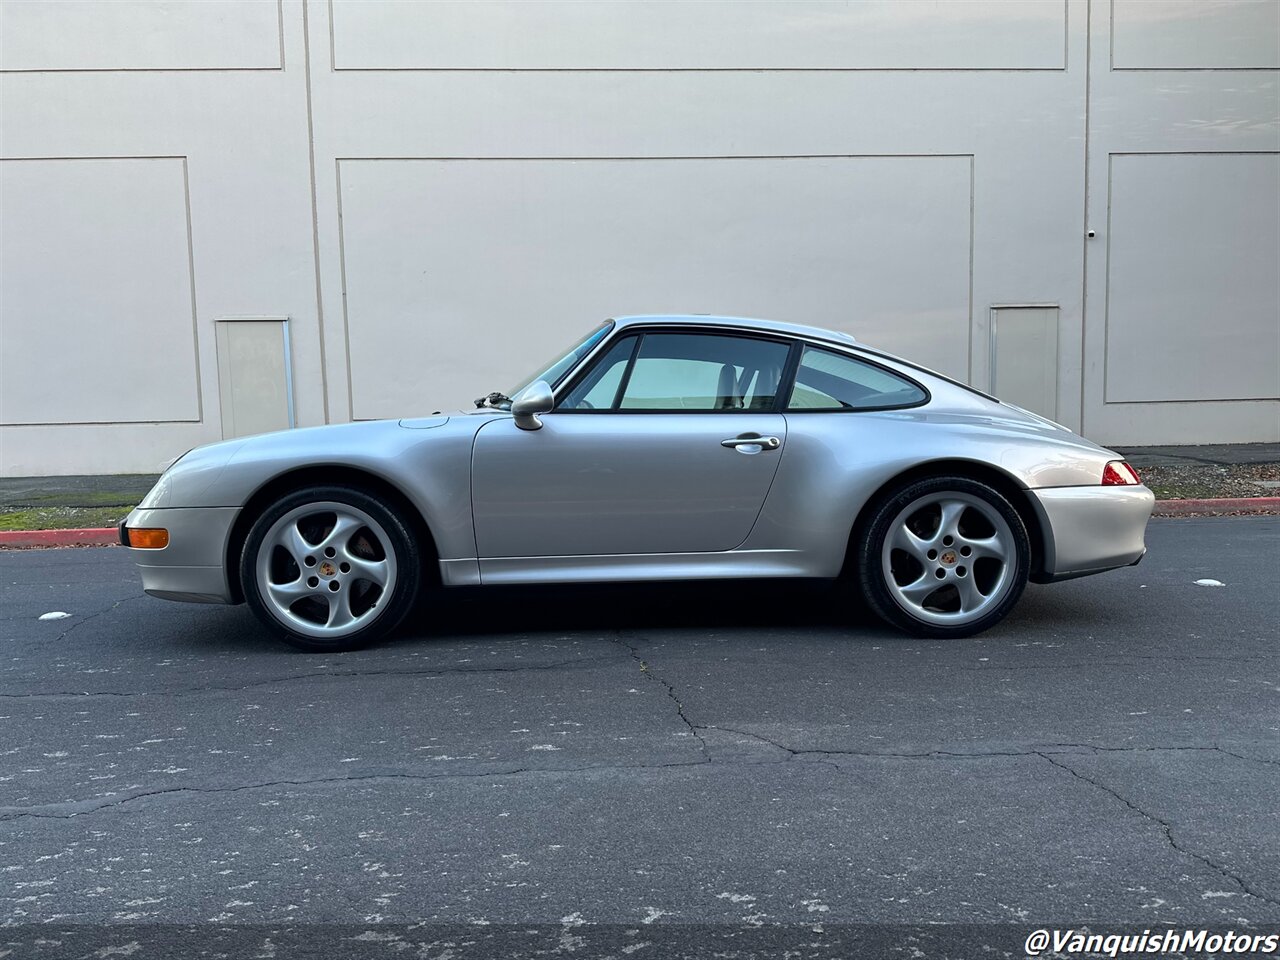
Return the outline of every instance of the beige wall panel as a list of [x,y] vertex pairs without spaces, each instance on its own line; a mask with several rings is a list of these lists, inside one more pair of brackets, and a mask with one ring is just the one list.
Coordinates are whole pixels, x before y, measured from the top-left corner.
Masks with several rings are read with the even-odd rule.
[[220,433],[196,433],[200,426],[189,423],[164,423],[67,425],[54,428],[38,427],[13,427],[0,434],[0,451],[3,455],[3,476],[29,476],[91,474],[160,473],[176,458],[197,443],[213,442],[220,439]]
[[969,334],[970,157],[856,157],[852,158],[593,161],[516,161],[348,160],[341,163],[342,225],[355,418],[391,417],[462,405],[493,389],[509,389],[538,362],[605,317],[633,313],[710,312],[779,318],[833,327],[961,377],[967,371]]
[[[1114,444],[1280,439],[1280,401],[1238,399],[1106,401],[1130,388],[1108,376],[1107,308],[1109,159],[1112,154],[1280,151],[1280,73],[1240,68],[1277,65],[1269,5],[1125,0],[1110,1],[769,3],[389,4],[343,0],[174,4],[127,0],[85,6],[0,2],[0,104],[4,157],[187,157],[201,402],[191,414],[194,384],[162,416],[204,416],[187,422],[0,426],[0,471],[10,474],[151,469],[191,446],[222,436],[214,319],[229,316],[290,316],[299,424],[455,404],[508,381],[603,313],[655,309],[731,310],[831,323],[987,386],[993,376],[989,304],[1058,303],[1058,420]],[[1134,253],[1197,242],[1198,226],[1150,224],[1121,196],[1116,232],[1121,300],[1135,293]],[[1237,306],[1268,302],[1265,283],[1219,291],[1220,346],[1232,340]],[[112,338],[102,349],[149,351],[152,341],[131,315],[112,331],[76,326],[75,336]],[[804,154],[844,157],[807,192],[803,178],[777,158]],[[61,403],[100,412],[100,382],[64,380]],[[552,174],[521,166],[503,180],[488,166],[510,157],[543,158]],[[1139,297],[1121,304],[1142,342],[1151,330]],[[339,159],[453,157],[466,174],[430,172],[439,162]],[[1223,238],[1240,261],[1269,253],[1266,244]],[[84,205],[89,221],[117,202],[105,188]],[[1171,166],[1174,183],[1150,186],[1173,197],[1187,193],[1184,174]],[[164,196],[143,200],[134,215],[147,222]],[[1210,161],[1209,191],[1234,174]],[[1222,229],[1223,210],[1210,210],[1204,237]],[[561,157],[595,157],[596,174]],[[167,259],[145,277],[170,282]],[[1204,355],[1233,369],[1234,353]],[[352,296],[349,349],[344,281]],[[669,162],[680,174],[645,174]]]
[[0,69],[7,71],[280,69],[282,65],[281,5],[275,0],[149,0],[143,3],[111,0],[4,0],[0,5]]
[[[1082,347],[1081,419],[1085,435],[1109,446],[1280,441],[1280,400],[1239,398],[1274,396],[1275,341],[1265,328],[1268,308],[1272,331],[1280,325],[1275,306],[1276,231],[1280,229],[1280,203],[1271,166],[1280,147],[1280,72],[1238,68],[1278,65],[1274,57],[1254,55],[1277,41],[1265,23],[1241,26],[1240,16],[1270,15],[1259,5],[1214,3],[1176,5],[1157,0],[1119,0],[1114,8],[1095,2],[1090,10],[1086,222],[1097,238],[1085,241],[1085,314]],[[1166,42],[1172,28],[1179,44]]]
[[[294,400],[299,425],[326,421],[308,153],[308,112],[302,2],[284,0],[285,70],[279,69],[279,5],[268,1],[262,16],[256,4],[235,21],[230,43],[217,42],[220,55],[205,63],[276,65],[271,69],[141,69],[100,72],[9,72],[0,77],[3,154],[8,157],[186,156],[195,287],[195,331],[199,346],[200,407],[192,406],[196,383],[188,378],[180,404],[152,402],[147,415],[194,418],[182,423],[127,422],[76,426],[0,426],[0,473],[11,474],[151,471],[189,448],[222,437],[214,320],[229,316],[290,316],[294,360],[299,371]],[[165,241],[165,258],[136,279],[125,296],[141,296],[187,272],[186,231],[173,242],[155,228],[153,211],[166,196],[143,200],[127,213],[126,228],[152,232]],[[131,325],[110,330],[79,324],[76,335],[107,338],[104,356],[141,365],[174,354]],[[113,381],[110,396],[99,396],[99,384],[67,377],[59,388],[74,409],[108,407],[125,388]],[[84,217],[96,217],[117,202],[109,184],[82,201]],[[146,1],[115,0],[139,17],[150,8]],[[162,62],[186,63],[176,37]],[[189,289],[185,314],[189,345],[192,325]],[[0,210],[8,237],[9,209]],[[345,398],[337,419],[346,417]]]
[[1280,3],[1275,0],[1112,0],[1113,44],[1111,61],[1114,69],[1280,69]]
[[1280,398],[1280,154],[1125,155],[1112,157],[1106,317],[1106,403]]
[[489,0],[420,3],[415,0],[332,0],[334,66],[338,69],[699,69],[1064,69],[1067,4],[1061,0],[892,0],[757,2],[749,0],[650,2],[635,0],[496,2]]
[[0,363],[0,421],[7,424],[200,420],[200,401],[193,327],[193,280],[190,269],[185,165],[181,158],[143,159],[7,160],[0,162],[0,209],[4,226],[0,239],[0,339],[3,345]]

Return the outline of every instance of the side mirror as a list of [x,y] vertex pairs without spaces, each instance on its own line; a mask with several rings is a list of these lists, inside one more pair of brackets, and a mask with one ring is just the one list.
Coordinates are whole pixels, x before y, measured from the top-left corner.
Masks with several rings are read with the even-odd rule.
[[550,386],[545,380],[538,380],[525,389],[512,403],[511,409],[516,425],[523,430],[536,430],[542,428],[542,422],[538,415],[552,411],[554,404],[554,397]]

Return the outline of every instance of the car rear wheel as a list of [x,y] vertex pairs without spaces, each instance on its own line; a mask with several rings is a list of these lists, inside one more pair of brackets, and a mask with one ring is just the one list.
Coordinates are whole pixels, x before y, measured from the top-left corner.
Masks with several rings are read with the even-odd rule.
[[859,550],[858,567],[862,590],[870,606],[886,621],[920,637],[962,637],[980,633],[1005,618],[1025,589],[1030,569],[1030,545],[1026,529],[1017,511],[1001,493],[986,484],[964,477],[937,477],[912,482],[876,503]]
[[421,553],[403,517],[371,495],[354,487],[326,486],[295,491],[265,510],[251,528],[242,554],[240,575],[245,598],[258,617],[289,644],[310,651],[336,651],[354,649],[372,643],[394,629],[412,607],[420,587],[422,564]]

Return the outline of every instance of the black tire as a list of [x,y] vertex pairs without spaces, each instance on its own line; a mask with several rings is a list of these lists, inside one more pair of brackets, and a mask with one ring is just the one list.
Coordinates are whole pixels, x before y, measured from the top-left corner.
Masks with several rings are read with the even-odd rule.
[[[296,490],[265,509],[251,527],[240,558],[239,573],[244,597],[257,618],[284,642],[308,652],[336,652],[366,647],[392,632],[413,608],[421,589],[424,560],[422,545],[414,537],[410,523],[395,509],[359,487],[325,484]],[[314,550],[304,549],[299,552],[316,554],[295,562],[301,582],[308,579],[300,564],[310,560],[321,588],[286,609],[283,602],[263,595],[260,563],[269,567],[285,565],[284,581],[291,580],[293,553],[276,542],[277,532],[266,556],[263,552],[267,537],[273,530],[290,531],[291,514],[303,513],[293,528],[311,526],[319,540]],[[329,563],[318,547],[324,540],[325,516],[335,517],[329,535],[336,531],[339,513],[324,506],[348,509],[342,516],[354,524],[366,518],[375,522],[351,528],[344,548],[352,550],[351,564],[363,558],[373,569],[387,559],[394,561],[383,569],[390,588],[383,590],[371,579],[362,579],[336,556]],[[352,623],[332,628],[298,614],[326,617],[326,605],[339,602],[324,592],[325,585],[341,594]],[[332,576],[327,583],[319,575]],[[329,630],[331,635],[314,635]]]
[[[886,622],[916,636],[936,638],[957,638],[976,635],[1002,621],[1018,601],[1028,581],[1031,559],[1030,540],[1020,515],[1004,495],[986,484],[966,477],[944,476],[913,481],[883,496],[868,506],[868,518],[856,547],[856,575],[866,603]],[[886,561],[886,540],[899,532],[899,526],[923,524],[926,537],[930,536],[928,524],[934,505],[939,510],[939,526],[932,535],[939,539],[918,541],[931,549],[935,559],[898,549],[891,543]],[[984,534],[983,524],[991,524],[991,539],[948,538],[947,547],[942,548],[942,504],[960,505],[960,520]],[[1007,540],[1007,560],[958,554],[961,548],[974,550],[970,543],[1002,543]],[[933,583],[925,578],[938,576],[935,592],[922,597],[917,608],[902,594],[903,588]],[[966,614],[960,586],[978,591],[973,614]],[[984,596],[979,585],[979,573],[993,584],[990,594]],[[915,505],[919,507],[904,518],[904,512]],[[1004,563],[996,574],[992,563]],[[916,580],[916,563],[922,569]],[[955,611],[944,609],[953,602]],[[968,575],[972,584],[961,582]]]

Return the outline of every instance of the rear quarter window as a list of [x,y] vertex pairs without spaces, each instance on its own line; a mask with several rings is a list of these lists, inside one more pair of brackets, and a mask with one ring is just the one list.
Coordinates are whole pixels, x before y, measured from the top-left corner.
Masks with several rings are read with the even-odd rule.
[[806,345],[797,369],[795,380],[786,408],[790,411],[823,411],[888,409],[914,406],[926,401],[928,396],[924,389],[905,377],[874,364],[844,354]]

